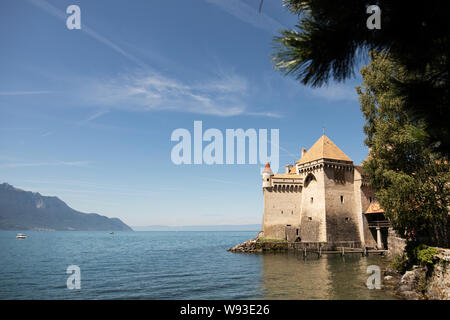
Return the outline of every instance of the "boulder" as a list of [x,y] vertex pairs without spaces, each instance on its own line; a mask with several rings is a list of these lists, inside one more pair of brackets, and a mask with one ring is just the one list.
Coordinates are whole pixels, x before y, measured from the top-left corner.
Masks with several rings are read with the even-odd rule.
[[424,285],[426,284],[426,268],[422,267],[414,266],[412,270],[405,273],[402,277],[399,284],[397,291],[398,294],[405,299],[410,300],[414,300],[423,299],[424,297],[422,293],[425,289]]

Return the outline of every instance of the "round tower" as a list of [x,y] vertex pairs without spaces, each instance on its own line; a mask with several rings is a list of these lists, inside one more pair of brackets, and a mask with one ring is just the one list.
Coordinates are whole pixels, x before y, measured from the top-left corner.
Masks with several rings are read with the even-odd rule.
[[273,174],[272,170],[271,170],[269,162],[268,161],[264,169],[262,176],[263,182],[262,184],[263,188],[271,187],[271,177]]

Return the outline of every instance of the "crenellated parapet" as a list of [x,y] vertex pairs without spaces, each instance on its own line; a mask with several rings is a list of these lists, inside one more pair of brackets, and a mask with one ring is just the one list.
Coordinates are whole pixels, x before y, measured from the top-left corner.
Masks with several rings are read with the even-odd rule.
[[323,170],[323,168],[330,168],[334,169],[339,170],[353,171],[354,169],[353,161],[336,160],[330,159],[320,159],[312,161],[306,163],[298,164],[296,165],[298,173],[302,175],[306,173]]
[[273,183],[271,183],[273,191],[278,192],[301,192],[301,190],[303,186],[303,178],[298,175],[292,174],[284,174],[280,175],[276,175],[272,176],[271,181]]

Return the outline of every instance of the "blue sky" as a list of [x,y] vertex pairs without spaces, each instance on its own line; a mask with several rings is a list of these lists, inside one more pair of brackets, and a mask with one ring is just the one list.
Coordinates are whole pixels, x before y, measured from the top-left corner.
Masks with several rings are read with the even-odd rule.
[[[324,125],[327,135],[357,164],[367,156],[362,129],[363,121],[354,87],[361,82],[360,76],[344,83],[330,83],[328,87],[316,89],[306,87],[274,70],[269,56],[273,51],[271,41],[281,28],[292,28],[298,19],[283,8],[280,0],[264,0],[262,12],[258,14],[259,0],[131,1],[96,0],[82,1],[7,0],[1,2],[0,19],[0,181],[45,195],[58,196],[74,209],[116,217],[133,226],[157,224],[177,225],[261,223],[263,210],[260,169],[262,165],[174,165],[170,156],[175,143],[170,141],[171,132],[178,128],[185,128],[192,132],[194,120],[202,120],[204,129],[280,129],[280,169],[298,159],[302,147],[310,148],[321,135]],[[66,9],[71,3],[81,7],[81,30],[69,30],[66,26]]]

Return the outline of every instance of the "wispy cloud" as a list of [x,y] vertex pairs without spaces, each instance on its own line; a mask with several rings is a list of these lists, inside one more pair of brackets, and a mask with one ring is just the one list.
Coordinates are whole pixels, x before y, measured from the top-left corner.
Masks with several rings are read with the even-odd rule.
[[[244,115],[270,117],[279,117],[279,115],[272,112],[255,110],[258,106],[249,107],[245,98],[248,86],[247,81],[244,77],[231,73],[222,73],[215,77],[210,77],[199,83],[187,83],[174,78],[162,75],[153,71],[149,66],[121,47],[82,22],[81,31],[133,62],[147,72],[143,75],[131,74],[104,81],[90,82],[91,86],[83,89],[82,96],[87,97],[89,103],[95,103],[97,107],[102,106],[101,110],[96,112],[79,124],[87,124],[113,109],[141,111],[174,111],[225,117],[229,116]],[[258,13],[257,8],[253,8],[243,2],[235,0],[226,1],[206,0],[240,19],[257,27],[270,31],[284,27],[280,23],[263,13]],[[66,13],[44,0],[29,0],[32,4],[55,17],[65,21],[67,17]]]
[[[112,195],[110,194],[123,195],[145,196],[154,195],[158,195],[165,191],[182,191],[182,188],[164,187],[152,185],[150,186],[142,186],[142,188],[136,188],[135,185],[131,185],[121,184],[120,181],[116,181],[106,184],[96,182],[75,180],[33,180],[25,179],[20,181],[20,183],[31,186],[27,189],[34,189],[34,185],[38,187],[40,191],[45,190],[72,191],[78,193],[91,194],[89,193]],[[50,186],[45,189],[44,185]]]
[[262,111],[264,112],[246,112],[247,115],[254,116],[268,117],[273,118],[282,118],[283,116],[282,114],[270,112],[266,112]]
[[87,118],[80,122],[78,123],[81,124],[85,124],[90,122],[94,120],[99,118],[105,114],[106,114],[110,111],[105,109],[106,110],[100,110],[87,117]]
[[[149,72],[145,74],[130,74],[106,81],[100,81],[87,87],[85,96],[97,105],[100,104],[108,108],[122,109],[138,111],[174,111],[228,117],[226,116],[247,115],[277,117],[274,113],[250,110],[246,102],[248,84],[245,78],[233,73],[226,74],[222,73],[212,78],[208,78],[196,83],[189,83],[167,77],[155,72]],[[92,117],[100,116],[102,111]]]
[[55,162],[12,162],[0,163],[0,167],[1,169],[12,168],[33,167],[63,166],[74,167],[85,167],[89,165],[89,161],[59,161]]
[[281,29],[287,29],[281,23],[269,16],[263,12],[259,12],[257,7],[252,7],[247,4],[241,0],[204,0],[208,3],[215,5],[225,11],[232,15],[238,19],[249,24],[253,26],[267,31],[273,33]]
[[[81,31],[85,33],[99,42],[103,44],[141,67],[147,68],[148,67],[145,63],[126,51],[116,44],[110,40],[96,32],[96,31],[89,27],[83,22],[81,27]],[[67,15],[61,10],[52,5],[44,0],[28,0],[36,6],[50,14],[60,19],[65,21],[67,19]]]
[[0,91],[0,96],[8,96],[27,95],[32,95],[45,94],[52,93],[49,91]]
[[295,158],[293,159],[298,159],[299,157],[299,155],[296,155],[292,153],[288,150],[281,146],[279,146],[280,151],[281,150],[290,157]]
[[217,183],[224,184],[240,185],[241,186],[249,187],[249,185],[247,184],[242,184],[234,181],[230,181],[221,179],[217,179],[211,178],[200,177],[199,179],[200,179]]
[[[0,127],[0,131],[29,131],[34,130],[33,128],[25,127]],[[1,156],[0,158],[1,160]]]
[[301,104],[303,100],[304,107],[308,107],[305,98],[312,98],[320,102],[326,101],[327,102],[341,102],[345,101],[354,102],[358,101],[357,93],[355,87],[359,85],[361,80],[358,77],[344,82],[331,81],[328,85],[316,88],[302,84],[293,77],[287,76],[283,76],[277,72],[270,73],[265,73],[262,79],[263,81],[262,85],[264,93],[272,96],[282,92],[284,96],[290,99],[294,99]]
[[308,91],[313,95],[318,97],[323,98],[329,101],[357,101],[357,94],[355,88],[356,85],[344,84],[333,84],[318,88],[312,88],[308,87]]

